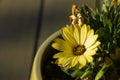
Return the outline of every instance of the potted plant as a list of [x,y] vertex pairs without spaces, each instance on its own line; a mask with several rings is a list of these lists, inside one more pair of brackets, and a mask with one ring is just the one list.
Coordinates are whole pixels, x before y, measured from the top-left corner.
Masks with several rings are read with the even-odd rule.
[[96,0],[95,4],[95,8],[94,10],[89,7],[86,5],[79,7],[75,5],[72,6],[72,15],[68,18],[70,18],[70,24],[65,26],[61,28],[61,30],[55,33],[48,38],[40,47],[34,60],[31,76],[31,80],[120,80],[120,0],[103,0],[103,2],[101,10],[98,10],[98,0]]

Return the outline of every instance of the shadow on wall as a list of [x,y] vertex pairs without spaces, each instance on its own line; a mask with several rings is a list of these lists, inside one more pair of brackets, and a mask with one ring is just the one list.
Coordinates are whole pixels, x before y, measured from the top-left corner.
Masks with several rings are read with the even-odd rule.
[[[35,40],[36,31],[39,17],[39,11],[41,4],[41,0],[0,0],[0,46],[1,44],[0,49],[0,80],[28,80],[29,78],[33,53]],[[48,0],[44,0],[45,2],[44,4],[42,25],[38,27],[40,27],[39,31],[40,29],[40,33],[37,37],[38,43],[36,43],[36,47],[38,45],[40,46],[43,41],[49,36],[53,33],[60,29],[61,27],[67,25],[65,24],[69,24],[69,21],[68,16],[71,15],[71,8],[72,4],[77,4],[82,5],[84,2],[92,7],[95,0],[92,2],[89,0]]]
[[36,26],[37,28],[38,17],[40,2],[39,0],[1,0],[0,3],[0,46],[1,44],[0,49],[0,80],[28,80],[29,78],[30,71],[31,67],[31,63],[32,59],[34,44],[35,36]]

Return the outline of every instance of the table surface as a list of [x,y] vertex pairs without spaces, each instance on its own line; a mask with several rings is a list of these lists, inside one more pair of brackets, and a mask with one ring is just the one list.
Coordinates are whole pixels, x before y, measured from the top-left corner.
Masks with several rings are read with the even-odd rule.
[[[33,58],[33,57],[35,53],[35,46],[39,47],[45,39],[53,33],[60,29],[62,27],[69,23],[68,16],[71,15],[71,7],[73,3],[76,4],[83,5],[81,4],[85,3],[93,7],[94,0],[92,2],[89,0],[0,0],[0,80],[29,80],[29,77],[31,69]],[[37,34],[37,38],[36,36]]]

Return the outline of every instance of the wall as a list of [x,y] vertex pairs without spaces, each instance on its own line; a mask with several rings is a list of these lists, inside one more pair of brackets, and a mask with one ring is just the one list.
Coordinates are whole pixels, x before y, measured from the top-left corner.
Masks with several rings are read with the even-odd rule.
[[[45,39],[53,33],[61,28],[61,27],[67,25],[65,24],[69,24],[69,21],[68,16],[71,15],[71,7],[73,3],[76,4],[83,5],[81,4],[85,3],[93,7],[94,0],[90,1],[91,0],[43,0],[44,2],[45,3],[41,3],[41,0],[0,0],[0,80],[29,80],[30,71],[32,62],[33,60],[33,56],[35,40],[36,37],[35,37],[37,29],[39,29],[40,32],[38,36],[39,37],[37,46],[38,45],[39,47]],[[42,23],[41,21],[42,19]]]

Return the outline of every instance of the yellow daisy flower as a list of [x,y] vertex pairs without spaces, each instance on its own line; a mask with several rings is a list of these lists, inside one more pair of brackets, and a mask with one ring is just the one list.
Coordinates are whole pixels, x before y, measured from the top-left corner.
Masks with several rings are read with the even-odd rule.
[[92,62],[93,60],[92,56],[96,54],[97,48],[97,47],[100,43],[101,42],[97,41],[98,35],[96,34],[94,34],[94,30],[89,28],[91,27],[89,25],[88,27],[85,23],[83,26],[76,25],[74,24],[68,27],[65,27],[61,29],[62,35],[63,39],[59,38],[55,39],[55,43],[52,44],[52,47],[60,51],[60,52],[55,54],[53,57],[54,58],[58,59],[57,60],[57,64],[63,67],[69,68],[77,66],[80,68],[81,68],[87,64],[85,63]]

